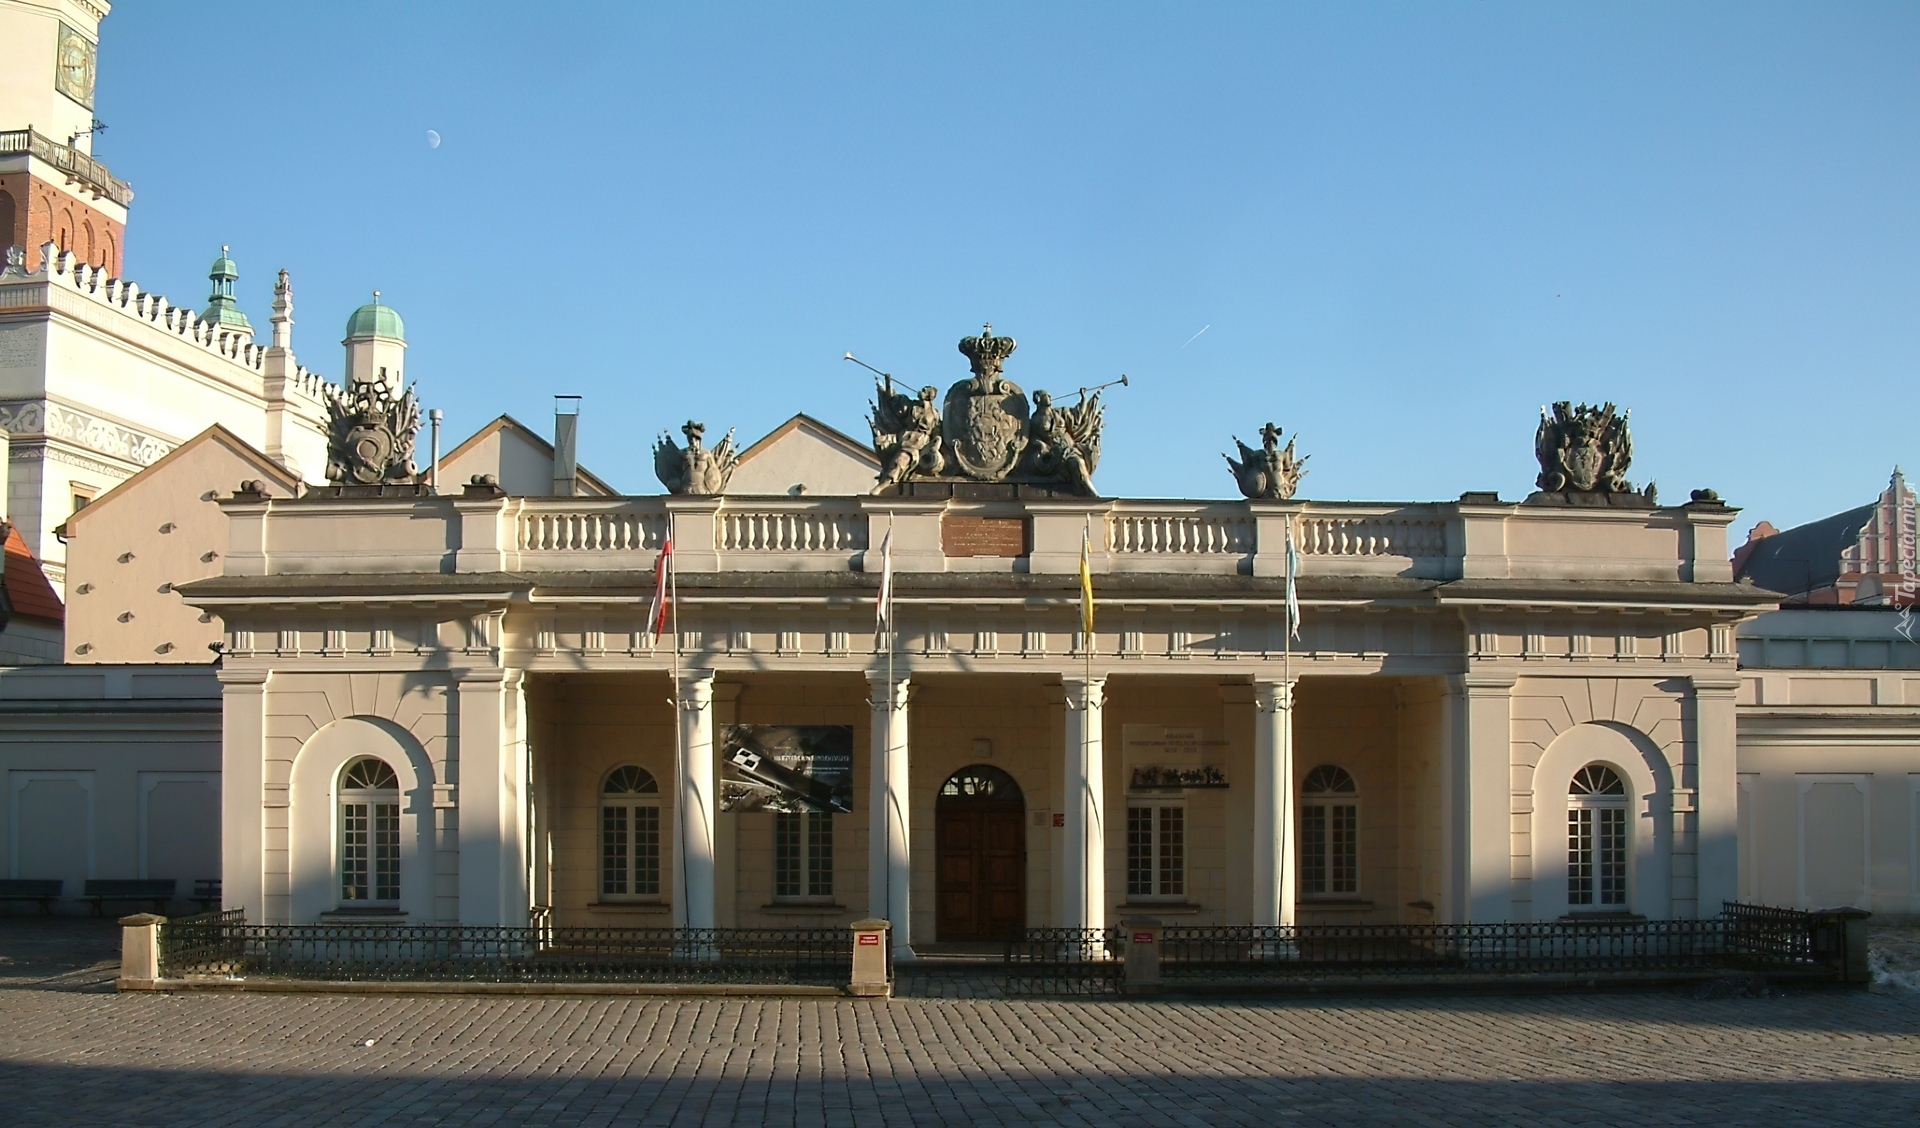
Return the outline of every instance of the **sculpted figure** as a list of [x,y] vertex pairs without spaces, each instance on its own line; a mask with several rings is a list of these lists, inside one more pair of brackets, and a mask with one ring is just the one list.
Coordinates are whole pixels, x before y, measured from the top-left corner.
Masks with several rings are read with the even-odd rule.
[[683,450],[664,430],[654,444],[655,473],[671,493],[698,496],[710,496],[722,493],[739,459],[734,440],[734,432],[731,428],[716,447],[709,449],[703,446],[704,424],[690,420],[681,428],[688,444]]
[[1551,416],[1543,406],[1536,436],[1536,455],[1541,467],[1537,487],[1546,492],[1625,493],[1634,489],[1624,478],[1632,457],[1628,412],[1618,413],[1611,402],[1598,407],[1584,404],[1574,407],[1567,401],[1554,403]]
[[1034,412],[1028,424],[1027,454],[1034,475],[1042,479],[1059,480],[1086,497],[1096,495],[1090,478],[1098,465],[1103,415],[1100,391],[1076,405],[1056,407],[1049,393],[1037,389],[1033,394]]
[[330,416],[327,480],[340,485],[370,485],[413,481],[419,471],[412,459],[414,440],[420,425],[420,407],[410,387],[396,398],[382,380],[345,386],[325,385],[325,397]]
[[1235,436],[1234,440],[1240,451],[1240,460],[1223,454],[1243,495],[1251,499],[1291,499],[1295,494],[1299,481],[1305,472],[1304,464],[1311,456],[1295,457],[1295,440],[1290,439],[1284,449],[1278,445],[1282,430],[1269,421],[1261,430],[1262,446],[1258,449],[1250,448]]
[[922,387],[917,399],[902,392],[894,392],[889,383],[876,384],[876,399],[870,403],[874,450],[880,455],[881,471],[873,492],[878,493],[915,475],[936,476],[946,467],[942,450],[942,414],[937,403],[938,389],[932,386]]

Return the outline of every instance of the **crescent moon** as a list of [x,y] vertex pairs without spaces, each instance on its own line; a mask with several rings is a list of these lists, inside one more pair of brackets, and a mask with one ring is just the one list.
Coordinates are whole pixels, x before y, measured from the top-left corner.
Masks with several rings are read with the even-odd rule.
[[427,143],[429,148],[439,148],[441,141],[440,133],[431,129],[427,131]]

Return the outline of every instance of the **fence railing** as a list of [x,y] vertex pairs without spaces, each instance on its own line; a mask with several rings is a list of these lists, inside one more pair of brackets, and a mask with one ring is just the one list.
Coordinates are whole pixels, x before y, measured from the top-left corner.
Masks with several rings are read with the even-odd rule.
[[171,921],[159,927],[159,967],[162,978],[268,978],[360,982],[391,981],[537,983],[610,983],[635,982],[846,985],[849,975],[853,935],[846,929],[635,929],[586,927],[365,924],[248,925],[231,911]]
[[1108,521],[1108,549],[1121,554],[1189,556],[1219,554],[1243,554],[1253,551],[1257,542],[1255,520],[1245,515],[1227,514],[1141,513],[1121,510],[1110,515]]
[[724,552],[804,553],[813,552],[850,552],[868,548],[868,518],[859,508],[846,509],[782,510],[723,510],[717,515],[716,548]]
[[1004,955],[1007,994],[1013,996],[1116,994],[1122,990],[1125,969],[1120,961],[1122,942],[1120,929],[1036,928],[1012,931],[1005,942]]
[[1475,924],[1254,926],[1250,925],[1162,925],[1149,921],[1106,931],[1032,929],[1010,935],[1005,948],[1007,995],[1088,995],[1149,988],[1185,989],[1323,982],[1495,982],[1572,976],[1620,981],[1673,975],[1707,977],[1739,972],[1823,982],[1857,982],[1865,954],[1849,951],[1850,932],[1863,913],[1818,913],[1727,903],[1717,918],[1669,920],[1623,918]]

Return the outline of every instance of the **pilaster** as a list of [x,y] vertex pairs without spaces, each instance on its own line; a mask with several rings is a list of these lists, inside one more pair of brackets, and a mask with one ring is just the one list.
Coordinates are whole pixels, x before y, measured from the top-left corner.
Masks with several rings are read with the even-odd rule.
[[222,756],[221,801],[223,836],[221,860],[223,909],[242,908],[252,923],[266,923],[264,864],[265,697],[269,674],[266,670],[220,670],[218,676],[222,686]]
[[682,673],[678,687],[680,737],[676,767],[676,804],[674,814],[676,840],[673,909],[673,922],[676,927],[699,929],[715,928],[716,792],[713,738],[714,670],[698,669]]
[[1104,930],[1108,914],[1105,884],[1103,713],[1105,677],[1064,676],[1063,681],[1066,696],[1063,801],[1064,810],[1063,927]]

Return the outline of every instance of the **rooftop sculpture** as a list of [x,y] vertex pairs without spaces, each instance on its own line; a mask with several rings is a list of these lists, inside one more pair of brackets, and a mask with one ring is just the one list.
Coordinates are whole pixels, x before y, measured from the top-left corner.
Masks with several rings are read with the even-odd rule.
[[969,360],[972,376],[949,387],[943,404],[937,404],[938,390],[932,386],[921,388],[917,398],[894,387],[891,377],[883,374],[870,407],[874,448],[882,463],[874,493],[902,486],[915,478],[1053,486],[1072,494],[1092,496],[1095,492],[1091,479],[1099,460],[1103,413],[1099,388],[1081,390],[1078,402],[1060,407],[1046,391],[1035,390],[1030,404],[1026,394],[1003,375],[1003,364],[1018,346],[1012,337],[994,336],[989,323],[980,335],[963,338],[957,348]]
[[1262,448],[1250,448],[1233,436],[1240,453],[1240,460],[1223,454],[1243,495],[1250,499],[1292,499],[1305,470],[1304,464],[1311,456],[1295,457],[1295,440],[1290,439],[1284,449],[1278,445],[1282,430],[1269,421],[1261,430]]
[[326,475],[329,481],[339,486],[377,486],[385,484],[415,482],[419,471],[413,460],[414,441],[421,423],[420,406],[410,386],[396,397],[383,381],[353,382],[344,388],[324,384],[324,394],[331,418]]
[[688,445],[683,449],[663,430],[653,447],[656,475],[670,493],[697,496],[709,496],[722,494],[739,460],[734,440],[734,430],[730,428],[718,445],[710,449],[703,446],[704,423],[689,420],[681,429]]
[[1637,493],[1624,476],[1633,458],[1629,425],[1630,411],[1619,412],[1611,402],[1598,406],[1561,401],[1554,404],[1551,413],[1543,406],[1536,436],[1536,455],[1541,467],[1537,493],[1528,498],[1530,502],[1645,507],[1655,504],[1655,488],[1650,482],[1644,493]]

